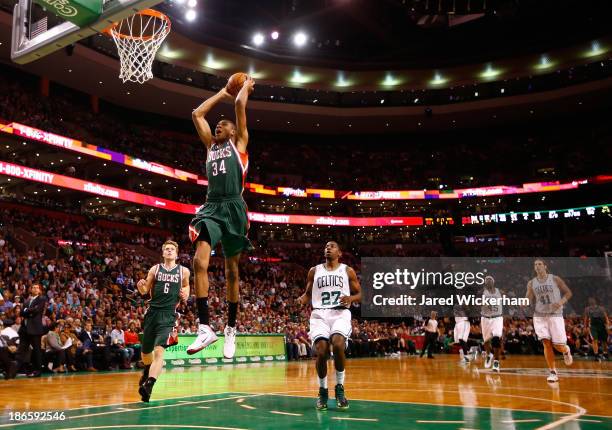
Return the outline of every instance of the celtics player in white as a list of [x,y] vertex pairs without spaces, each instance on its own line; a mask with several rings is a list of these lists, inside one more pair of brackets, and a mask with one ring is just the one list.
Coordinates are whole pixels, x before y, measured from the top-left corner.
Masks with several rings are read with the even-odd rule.
[[457,304],[455,304],[453,310],[454,314],[455,324],[453,331],[454,343],[460,343],[460,364],[469,364],[470,360],[468,355],[467,344],[471,328],[471,324],[467,316],[467,310],[465,306]]
[[[484,367],[489,368],[493,367],[493,371],[500,372],[500,367],[499,363],[501,348],[501,341],[503,334],[503,322],[502,304],[494,304],[483,305],[481,309],[481,326],[486,355]],[[501,299],[502,295],[499,289],[495,287],[495,282],[493,276],[486,276],[484,282],[485,287],[482,294],[483,299]],[[491,346],[493,350],[491,353]]]
[[310,319],[310,337],[317,353],[316,366],[320,386],[316,409],[321,410],[326,410],[329,396],[327,381],[327,362],[329,357],[330,343],[332,344],[334,364],[336,371],[336,377],[335,396],[338,409],[347,409],[349,405],[344,393],[345,363],[345,353],[346,343],[352,331],[350,305],[354,302],[358,303],[361,299],[361,289],[355,271],[346,265],[339,263],[341,252],[339,245],[333,241],[326,243],[324,254],[326,262],[310,269],[307,278],[306,292],[297,300],[304,306],[311,302],[313,308]]
[[571,365],[573,361],[570,349],[566,344],[567,340],[563,315],[563,306],[572,296],[570,289],[560,277],[548,273],[546,263],[541,259],[535,259],[534,266],[536,277],[529,281],[527,288],[527,297],[530,303],[535,303],[535,310],[533,319],[534,329],[538,338],[543,342],[545,358],[549,368],[550,373],[547,379],[548,382],[558,382],[558,376],[556,371],[553,347],[563,354],[565,365]]

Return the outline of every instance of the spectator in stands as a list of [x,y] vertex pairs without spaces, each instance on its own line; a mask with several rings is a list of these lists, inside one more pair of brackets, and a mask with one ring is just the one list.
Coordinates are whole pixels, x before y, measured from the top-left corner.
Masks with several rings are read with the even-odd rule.
[[77,353],[78,349],[81,345],[81,343],[73,329],[73,320],[69,316],[64,323],[60,338],[63,345],[69,342],[72,345],[65,350],[66,354],[66,364],[67,370],[73,372],[77,371],[76,364],[77,366]]
[[123,324],[121,320],[116,321],[115,329],[110,331],[111,347],[115,352],[119,354],[120,358],[120,367],[123,369],[131,369],[131,360],[134,355],[134,349],[126,346],[123,328]]
[[126,331],[125,330],[124,336],[125,342],[127,347],[133,350],[134,361],[140,362],[141,358],[141,346],[137,331],[135,322],[130,322],[128,327],[130,328]]
[[6,334],[3,333],[4,329],[4,322],[0,319],[0,370],[4,372],[5,379],[11,379],[16,377],[17,367],[17,363],[14,359],[14,355],[17,350],[15,339],[10,337]]
[[64,346],[61,341],[60,333],[63,331],[63,326],[58,322],[51,324],[49,332],[44,337],[44,343],[46,347],[45,352],[45,367],[47,367],[48,363],[53,363],[52,370],[55,373],[65,373],[66,371],[65,367],[66,357]]
[[94,366],[94,351],[98,348],[96,344],[96,338],[97,334],[93,333],[92,328],[92,324],[89,320],[84,324],[84,328],[79,335],[79,339],[82,345],[77,348],[77,356],[81,359],[79,360],[85,364],[85,370],[90,371],[98,371]]

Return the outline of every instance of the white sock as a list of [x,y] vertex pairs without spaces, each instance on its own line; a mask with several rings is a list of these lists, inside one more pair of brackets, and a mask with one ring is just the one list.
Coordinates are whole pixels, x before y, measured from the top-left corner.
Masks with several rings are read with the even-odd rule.
[[340,371],[336,371],[336,383],[339,384],[344,384],[345,375],[345,371],[339,372]]
[[326,389],[328,388],[327,377],[327,376],[323,378],[318,378],[320,387]]

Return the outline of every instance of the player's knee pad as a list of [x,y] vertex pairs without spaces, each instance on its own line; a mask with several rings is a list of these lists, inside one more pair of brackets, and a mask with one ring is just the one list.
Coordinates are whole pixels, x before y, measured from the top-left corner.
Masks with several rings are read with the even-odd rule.
[[496,336],[495,336],[491,339],[491,343],[494,348],[498,348],[501,347],[501,341],[500,337]]

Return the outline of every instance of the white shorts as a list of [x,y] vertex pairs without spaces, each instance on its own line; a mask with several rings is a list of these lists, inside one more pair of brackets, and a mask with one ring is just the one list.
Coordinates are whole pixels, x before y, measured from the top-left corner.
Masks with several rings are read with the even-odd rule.
[[481,326],[483,338],[483,341],[486,342],[494,337],[498,337],[501,338],[503,334],[503,322],[504,324],[503,315],[502,316],[490,318],[486,317],[481,317]]
[[352,331],[351,318],[351,312],[347,309],[313,309],[310,319],[310,331],[309,333],[313,346],[318,339],[324,339],[329,340],[333,334],[339,334],[345,337],[346,341],[350,336]]
[[459,320],[458,321],[456,317],[455,326],[453,330],[454,342],[457,343],[462,340],[467,342],[470,332],[471,326],[470,321],[466,319],[464,320]]
[[538,317],[534,316],[533,321],[534,329],[539,340],[547,339],[551,340],[553,344],[567,344],[567,339],[564,318],[561,316],[543,316]]

